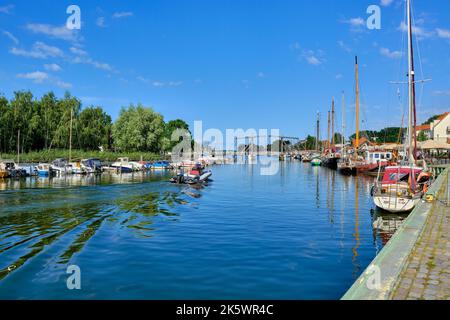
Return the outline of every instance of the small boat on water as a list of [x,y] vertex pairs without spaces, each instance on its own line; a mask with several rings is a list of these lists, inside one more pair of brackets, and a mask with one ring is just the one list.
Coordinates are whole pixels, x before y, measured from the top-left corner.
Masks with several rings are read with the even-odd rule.
[[391,213],[399,213],[411,211],[419,202],[431,181],[431,173],[424,172],[422,168],[414,166],[408,166],[397,166],[387,167],[383,176],[372,188],[371,193],[374,202],[377,207]]
[[85,159],[81,160],[81,166],[87,174],[92,174],[101,173],[102,171],[102,164],[100,160],[95,158],[90,158],[92,159]]
[[38,176],[43,177],[49,177],[53,175],[54,173],[54,172],[50,164],[47,163],[43,163],[36,166],[36,170],[38,174]]
[[115,162],[111,164],[111,167],[116,169],[118,171],[124,173],[130,173],[137,170],[135,170],[135,165],[132,165],[134,164],[130,162],[128,157],[121,157]]
[[319,157],[315,157],[317,158],[312,159],[311,164],[313,166],[320,166],[322,165],[322,161]]
[[196,164],[195,166],[190,169],[188,173],[184,173],[184,170],[182,169],[179,174],[171,179],[170,180],[171,183],[182,184],[188,184],[192,185],[207,182],[212,175],[212,171],[208,170],[203,169],[205,167],[200,164]]
[[73,169],[72,165],[65,159],[61,158],[53,161],[51,165],[52,170],[58,175],[74,174],[73,173]]
[[172,168],[171,164],[167,161],[158,161],[151,164],[150,165],[150,169],[153,170],[168,170],[172,169]]
[[4,160],[0,162],[0,171],[3,173],[0,173],[0,177],[7,178],[7,177],[16,178],[25,177],[28,175],[26,171],[18,166],[13,160]]

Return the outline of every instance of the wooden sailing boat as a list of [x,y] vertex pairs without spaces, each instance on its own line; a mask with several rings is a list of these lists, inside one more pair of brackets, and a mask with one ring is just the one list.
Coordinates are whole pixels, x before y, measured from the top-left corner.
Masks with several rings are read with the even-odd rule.
[[424,186],[429,184],[430,174],[423,171],[423,168],[417,166],[416,153],[416,114],[415,91],[414,56],[412,41],[413,37],[411,5],[411,0],[407,0],[408,50],[408,109],[409,113],[408,130],[408,137],[406,145],[408,158],[401,165],[387,167],[382,177],[372,188],[372,193],[373,200],[376,206],[388,212],[394,213],[409,212],[417,205],[424,193]]
[[[340,173],[346,175],[356,175],[357,171],[357,166],[359,163],[358,157],[359,139],[359,74],[358,57],[355,57],[355,79],[356,85],[355,83],[356,102],[355,106],[356,122],[356,136],[354,149],[354,153],[351,155],[344,154],[338,163],[337,168]],[[343,150],[346,148],[343,146]]]

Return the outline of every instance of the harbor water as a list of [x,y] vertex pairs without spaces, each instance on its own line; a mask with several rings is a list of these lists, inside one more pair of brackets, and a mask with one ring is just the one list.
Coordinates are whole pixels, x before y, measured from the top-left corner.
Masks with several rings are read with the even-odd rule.
[[[259,165],[239,164],[212,167],[214,180],[201,189],[167,183],[170,173],[143,173],[81,177],[74,176],[49,179],[0,180],[0,299],[339,299],[378,253],[404,217],[386,216],[374,211],[370,196],[370,188],[373,178],[341,176],[335,171],[293,161],[282,162],[277,174],[270,176],[261,175]],[[68,290],[67,285],[67,267],[77,265],[81,271],[81,290]]]

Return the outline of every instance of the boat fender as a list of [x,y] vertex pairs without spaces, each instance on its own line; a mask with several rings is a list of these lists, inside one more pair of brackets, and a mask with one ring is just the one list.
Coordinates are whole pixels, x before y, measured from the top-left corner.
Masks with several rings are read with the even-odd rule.
[[375,193],[375,187],[376,189],[375,185],[373,185],[370,190],[370,194],[372,198],[373,197]]

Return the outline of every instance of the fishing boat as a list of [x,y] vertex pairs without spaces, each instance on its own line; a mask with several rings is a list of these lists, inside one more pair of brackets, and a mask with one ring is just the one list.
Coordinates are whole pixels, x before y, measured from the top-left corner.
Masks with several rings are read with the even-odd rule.
[[121,157],[115,162],[111,164],[111,167],[116,169],[118,171],[124,173],[130,173],[134,171],[134,167],[132,163],[130,163],[129,158],[125,157]]
[[49,177],[53,175],[54,173],[54,172],[50,164],[47,163],[43,163],[36,166],[36,170],[38,174],[38,176],[43,177]]
[[405,144],[407,159],[402,161],[401,165],[387,167],[382,177],[378,177],[378,180],[372,188],[371,193],[375,205],[379,208],[391,213],[399,213],[411,211],[418,203],[431,182],[431,174],[427,172],[422,168],[417,165],[416,144],[417,146],[416,125],[415,74],[414,65],[413,36],[411,5],[411,0],[407,0],[406,6],[407,14],[408,48],[408,122],[407,141]]
[[73,173],[73,169],[72,165],[65,159],[61,158],[53,161],[51,165],[52,170],[58,175],[62,175],[71,174]]
[[92,159],[85,159],[81,160],[81,166],[87,174],[94,174],[101,173],[102,171],[102,164],[100,160],[95,158],[90,158]]

